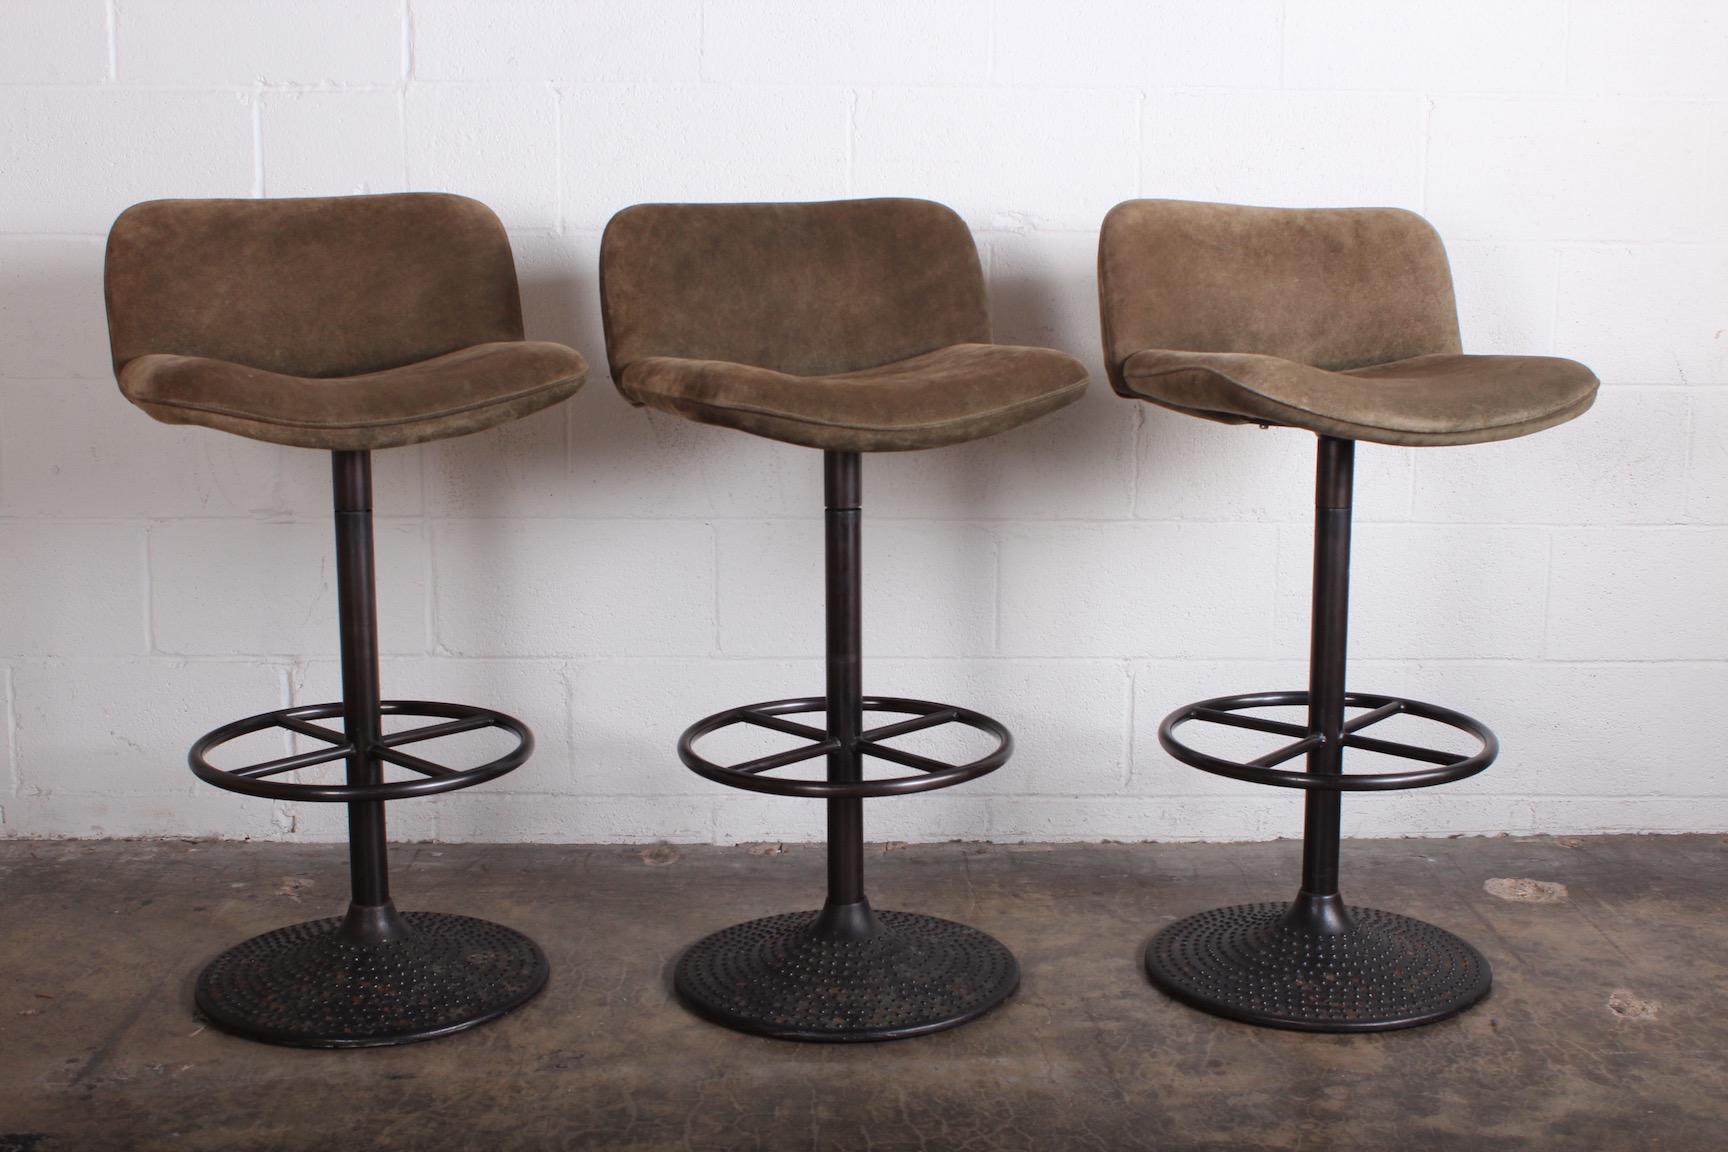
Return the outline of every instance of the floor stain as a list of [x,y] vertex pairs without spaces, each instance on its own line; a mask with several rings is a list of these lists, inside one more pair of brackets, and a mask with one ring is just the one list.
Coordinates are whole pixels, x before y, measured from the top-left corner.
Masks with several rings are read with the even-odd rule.
[[1556,904],[1569,902],[1569,892],[1564,883],[1524,878],[1493,878],[1485,881],[1482,888],[1489,894],[1506,901],[1541,904]]
[[1653,1020],[1660,1014],[1661,1006],[1658,1001],[1640,997],[1627,989],[1617,989],[1608,997],[1607,1008],[1618,1017],[1633,1020]]

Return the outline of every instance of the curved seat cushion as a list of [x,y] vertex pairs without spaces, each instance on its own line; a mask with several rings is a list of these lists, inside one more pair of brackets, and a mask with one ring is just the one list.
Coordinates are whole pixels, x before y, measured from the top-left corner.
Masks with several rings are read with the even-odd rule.
[[882,198],[807,203],[635,205],[611,218],[601,245],[601,302],[612,377],[627,401],[797,444],[839,451],[891,451],[935,447],[992,435],[1078,399],[1087,379],[1082,365],[1058,351],[992,345],[983,275],[971,232],[954,211],[925,199]]
[[1299,427],[1329,436],[1408,446],[1458,445],[1510,439],[1566,422],[1590,408],[1598,383],[1589,369],[1573,360],[1541,356],[1434,354],[1337,372],[1271,356],[1237,353],[1203,353],[1145,350],[1126,357],[1120,372],[1127,393],[1194,415],[1229,422],[1253,422]]
[[132,206],[117,219],[108,238],[105,279],[112,358],[123,393],[159,420],[200,424],[277,443],[331,450],[380,448],[464,434],[511,420],[569,396],[585,378],[582,358],[563,346],[525,343],[518,284],[509,240],[496,215],[476,200],[440,193],[259,200],[161,200]]
[[937,447],[985,437],[1015,427],[1079,399],[1088,382],[1085,367],[1064,353],[1042,348],[971,343],[955,345],[872,368],[825,375],[798,375],[732,362],[649,356],[627,366],[619,385],[639,402],[701,422],[725,426],[796,444],[835,451],[898,451]]
[[202,425],[252,438],[292,446],[332,450],[371,450],[463,435],[518,419],[569,397],[581,386],[587,370],[580,354],[554,343],[514,341],[481,344],[396,368],[342,378],[293,376],[223,360],[170,354],[145,354],[122,365],[117,379],[125,396],[164,423]]
[[1107,370],[1118,393],[1214,420],[1290,425],[1332,436],[1403,445],[1463,444],[1514,438],[1569,420],[1590,407],[1597,381],[1582,364],[1548,357],[1463,355],[1448,259],[1436,230],[1415,213],[1391,208],[1295,209],[1140,199],[1117,205],[1104,220],[1099,245],[1099,287]]

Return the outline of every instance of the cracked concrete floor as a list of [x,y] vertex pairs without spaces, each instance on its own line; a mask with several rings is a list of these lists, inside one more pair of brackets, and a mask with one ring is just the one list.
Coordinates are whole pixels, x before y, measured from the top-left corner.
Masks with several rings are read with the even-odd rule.
[[225,1036],[193,1019],[190,984],[203,961],[249,934],[342,910],[346,868],[340,847],[218,843],[0,842],[0,1151],[355,1148],[378,1149],[979,1149],[1720,1149],[1728,1139],[1728,839],[1705,836],[1355,841],[1345,845],[1346,897],[1432,920],[1473,940],[1494,964],[1497,987],[1487,1002],[1458,1019],[1414,1031],[1352,1038],[1265,1031],[1210,1018],[1170,1002],[1146,985],[1138,961],[1147,936],[1176,917],[1217,904],[1288,898],[1299,854],[1296,844],[999,846],[955,844],[869,851],[874,902],[963,920],[998,935],[1021,958],[1022,990],[1002,1010],[954,1032],[878,1046],[809,1046],[736,1035],[690,1017],[670,997],[668,968],[683,944],[739,919],[811,906],[821,890],[821,850],[599,846],[403,845],[392,851],[399,905],[497,918],[538,938],[553,964],[549,990],[514,1016],[456,1037],[394,1049],[326,1053],[272,1048]]

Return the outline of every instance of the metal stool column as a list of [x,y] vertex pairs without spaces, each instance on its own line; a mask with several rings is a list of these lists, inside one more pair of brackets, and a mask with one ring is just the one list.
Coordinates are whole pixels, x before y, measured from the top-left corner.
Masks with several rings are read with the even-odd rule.
[[[1468,716],[1424,702],[1345,691],[1354,442],[1320,435],[1317,452],[1309,690],[1220,697],[1177,709],[1160,726],[1161,744],[1179,760],[1222,776],[1307,790],[1301,888],[1293,902],[1232,906],[1194,914],[1161,930],[1146,948],[1145,964],[1152,983],[1182,1002],[1237,1021],[1300,1030],[1334,1032],[1389,1030],[1434,1022],[1463,1010],[1487,994],[1492,979],[1488,963],[1471,944],[1433,925],[1394,913],[1344,905],[1339,886],[1341,792],[1425,787],[1471,776],[1491,763],[1499,748],[1491,732]],[[1245,764],[1199,752],[1176,739],[1176,728],[1193,720],[1295,737],[1294,742]],[[1466,731],[1482,743],[1471,756],[1365,737],[1361,730],[1401,712]],[[1377,774],[1346,774],[1342,765],[1347,746],[1429,763],[1425,769]],[[1305,727],[1249,714],[1250,708],[1307,705]],[[1276,766],[1305,755],[1306,773]],[[1347,707],[1366,710],[1347,719]]]
[[[1312,586],[1308,730],[1320,739],[1307,753],[1307,772],[1333,778],[1342,774],[1345,679],[1348,620],[1348,589],[1353,490],[1354,442],[1320,436],[1317,453]],[[1341,792],[1328,789],[1310,789],[1306,795],[1301,891],[1288,917],[1324,935],[1337,935],[1349,930],[1350,922],[1339,892],[1339,859],[1341,828]]]
[[[331,453],[344,730],[350,750],[346,758],[347,784],[362,787],[383,783],[381,765],[370,751],[382,735],[381,727],[370,452],[339,451]],[[355,944],[381,943],[402,938],[407,930],[389,897],[385,805],[380,800],[357,800],[348,802],[351,901],[340,936]]]
[[[396,910],[389,894],[384,804],[388,800],[464,787],[508,772],[528,757],[533,740],[519,720],[489,710],[429,701],[380,701],[370,455],[364,451],[332,452],[334,509],[343,702],[282,710],[237,721],[203,737],[190,752],[191,766],[202,779],[230,790],[275,798],[347,802],[352,899],[345,916],[292,925],[245,941],[219,956],[203,970],[196,985],[196,1006],[211,1022],[228,1031],[262,1041],[304,1047],[359,1047],[398,1044],[456,1032],[502,1015],[536,995],[548,979],[546,959],[534,941],[504,926],[471,917]],[[494,726],[513,734],[519,743],[512,753],[463,773],[401,751],[406,744]],[[207,754],[233,738],[275,727],[330,746],[243,769],[223,770],[210,765]],[[346,784],[321,786],[265,778],[340,759],[346,762]],[[444,717],[444,722],[386,736],[381,729],[383,714]],[[387,782],[382,769],[387,762],[417,773],[421,780]],[[342,718],[342,734],[313,720]]]
[[[826,734],[836,749],[827,755],[827,779],[837,784],[857,784],[863,780],[862,753],[857,744],[863,728],[861,646],[861,459],[858,453],[824,452],[824,490],[826,662]],[[828,855],[828,896],[817,930],[821,934],[859,939],[874,935],[878,928],[863,889],[863,802],[860,796],[827,799]]]
[[[985,774],[1006,760],[1013,744],[1005,728],[980,713],[927,701],[863,696],[861,672],[861,456],[854,452],[826,451],[824,457],[827,695],[748,705],[706,718],[686,730],[678,746],[685,764],[708,778],[747,790],[824,799],[828,807],[827,901],[820,911],[776,915],[736,925],[697,942],[680,958],[675,977],[676,992],[693,1010],[726,1027],[780,1038],[819,1041],[865,1041],[903,1038],[952,1027],[986,1013],[1018,987],[1018,962],[1000,942],[968,925],[917,913],[872,910],[863,888],[863,799],[940,788]],[[694,750],[697,738],[739,722],[801,737],[806,745],[733,766],[717,766]],[[949,723],[961,723],[998,739],[992,753],[964,765],[947,764],[879,742]],[[825,756],[826,780],[796,780],[765,776],[768,771]],[[871,781],[862,772],[867,755],[917,769],[920,775]],[[866,711],[900,712],[912,718],[865,730]],[[825,711],[824,728],[785,719],[790,714]]]

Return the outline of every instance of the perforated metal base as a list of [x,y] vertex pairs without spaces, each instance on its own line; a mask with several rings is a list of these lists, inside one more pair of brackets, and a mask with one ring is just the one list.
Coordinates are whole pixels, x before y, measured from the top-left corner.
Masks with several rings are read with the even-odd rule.
[[1486,996],[1492,979],[1489,964],[1472,945],[1452,934],[1420,920],[1369,908],[1349,907],[1353,930],[1333,936],[1287,923],[1288,904],[1264,903],[1219,908],[1188,917],[1162,930],[1147,947],[1145,964],[1152,983],[1175,998],[1210,1013],[1252,1024],[1317,1032],[1381,1031],[1416,1026],[1453,1016]]
[[678,962],[675,983],[680,997],[698,1013],[729,1028],[773,1037],[811,1041],[873,1041],[903,1038],[950,1028],[976,1018],[1006,999],[1018,986],[1019,970],[1014,956],[995,938],[968,926],[926,915],[889,911],[874,913],[880,930],[868,939],[823,938],[813,932],[819,913],[813,911],[779,915],[739,924],[698,941]]
[[333,918],[300,923],[254,937],[221,954],[204,969],[197,982],[196,1001],[199,1011],[220,1029],[269,1043],[308,1047],[361,1047],[399,1044],[446,1035],[501,1016],[529,1000],[545,986],[548,972],[544,955],[534,941],[506,927],[481,919],[437,913],[401,912],[410,932],[406,939],[356,946],[337,935],[344,920]]

